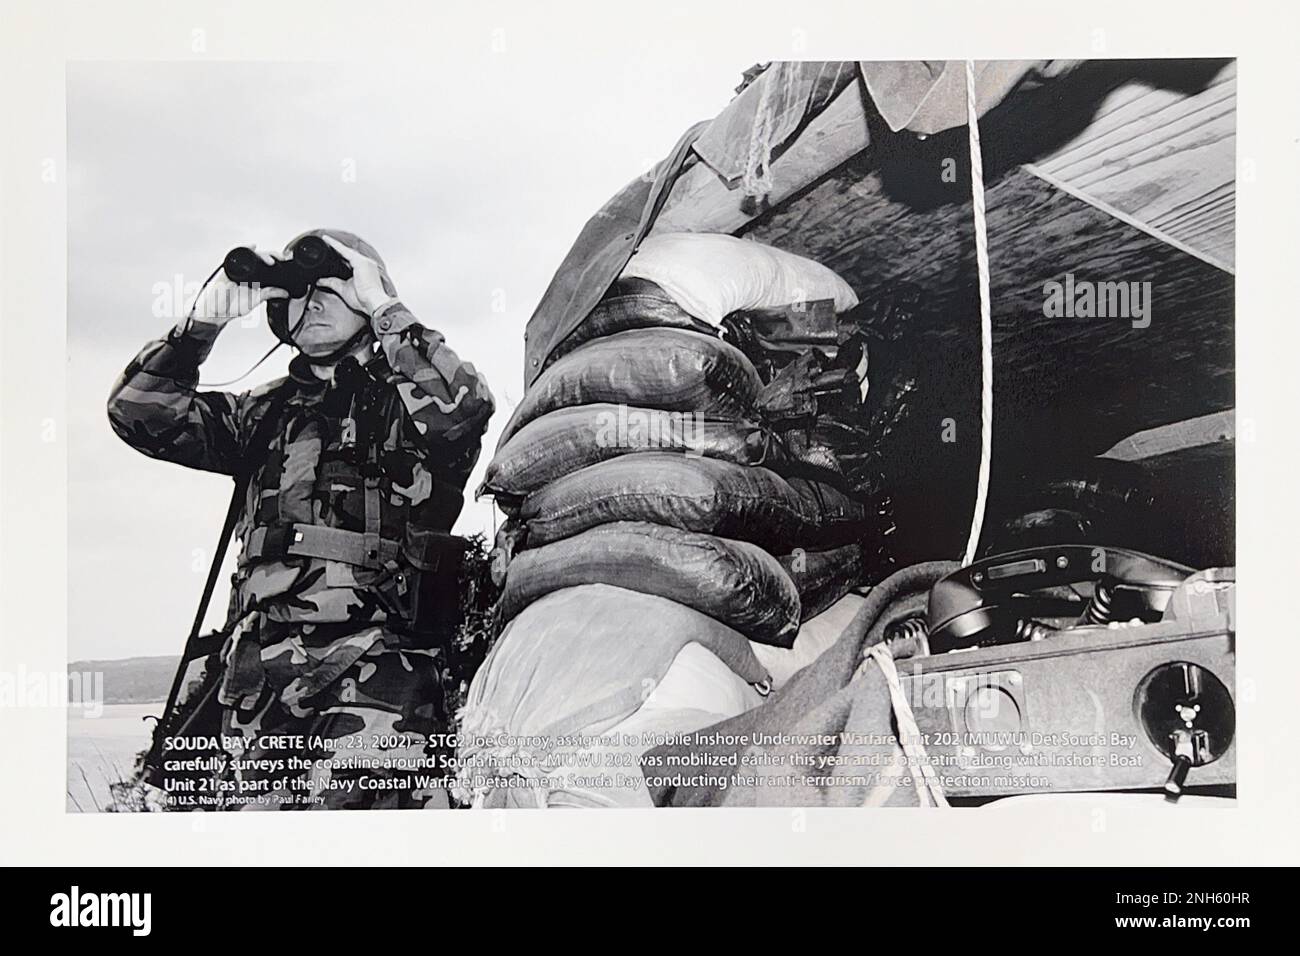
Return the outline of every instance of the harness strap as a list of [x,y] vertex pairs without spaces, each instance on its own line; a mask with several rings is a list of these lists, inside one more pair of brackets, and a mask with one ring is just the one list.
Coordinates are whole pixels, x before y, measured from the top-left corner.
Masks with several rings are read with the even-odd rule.
[[365,553],[368,560],[379,560],[382,542],[381,531],[381,507],[380,478],[376,475],[367,475],[364,480],[364,496],[365,528],[364,541]]

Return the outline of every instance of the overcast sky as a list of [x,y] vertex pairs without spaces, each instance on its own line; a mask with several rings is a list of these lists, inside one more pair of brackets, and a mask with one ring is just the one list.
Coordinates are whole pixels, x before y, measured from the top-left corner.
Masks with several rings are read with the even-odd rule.
[[[462,49],[443,45],[428,63],[348,64],[226,63],[72,64],[68,69],[69,259],[69,660],[180,652],[230,493],[230,480],[147,459],[119,441],[106,423],[105,400],[115,377],[139,348],[174,324],[165,287],[202,282],[232,246],[249,243],[276,248],[307,227],[334,226],[357,232],[380,250],[408,307],[486,376],[499,403],[470,490],[477,485],[502,426],[522,394],[523,326],[583,223],[616,191],[663,156],[690,123],[714,115],[728,102],[747,62],[716,62],[684,48],[678,56],[634,44],[593,46],[578,57],[559,57],[517,33]],[[261,317],[252,327],[228,326],[201,377],[221,382],[241,374],[275,341]],[[456,531],[493,530],[491,504],[468,502]],[[284,349],[232,390],[244,390],[283,373],[290,354]],[[207,620],[216,627],[224,616],[227,582],[224,575]]]

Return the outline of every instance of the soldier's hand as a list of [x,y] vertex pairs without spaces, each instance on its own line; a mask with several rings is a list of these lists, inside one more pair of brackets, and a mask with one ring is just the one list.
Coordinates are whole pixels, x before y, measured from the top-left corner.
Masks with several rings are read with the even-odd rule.
[[391,298],[385,290],[379,264],[372,259],[342,244],[327,234],[322,239],[335,250],[351,265],[353,272],[350,282],[363,309],[371,314]]
[[[233,319],[248,315],[264,302],[273,299],[289,298],[285,290],[272,287],[236,283],[221,269],[215,275],[197,299],[192,310],[192,321],[197,324],[203,324],[220,328]],[[277,258],[271,254],[253,249],[268,264],[275,262]]]

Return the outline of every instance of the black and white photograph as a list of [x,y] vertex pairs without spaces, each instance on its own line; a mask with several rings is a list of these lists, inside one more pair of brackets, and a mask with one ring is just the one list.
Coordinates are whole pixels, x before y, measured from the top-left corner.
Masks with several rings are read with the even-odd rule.
[[[6,619],[0,711],[61,778],[41,788],[42,813],[172,843],[242,832],[232,813],[334,809],[312,833],[455,831],[462,842],[554,827],[544,810],[580,810],[578,826],[706,833],[765,821],[795,842],[811,829],[828,854],[887,828],[889,854],[908,855],[900,824],[1040,836],[999,846],[1008,863],[1069,863],[1065,843],[1090,840],[1094,865],[1119,841],[1144,866],[1186,862],[1196,840],[1224,862],[1251,863],[1246,837],[1227,837],[1263,801],[1295,803],[1283,715],[1294,658],[1289,620],[1291,405],[1295,336],[1285,303],[1294,261],[1300,107],[1263,22],[1224,35],[1166,12],[1040,11],[1023,4],[890,8],[872,34],[870,9],[700,9],[506,3],[482,12],[393,3],[370,7],[120,4],[126,37],[42,55],[64,113],[35,119],[62,139],[7,145],[5,248],[44,255],[63,285],[48,291],[39,361],[11,334],[40,301],[22,279],[5,293],[6,432],[5,577]],[[19,31],[38,5],[16,4],[11,37],[88,36],[105,12]],[[71,884],[51,906],[50,926],[95,926],[97,901]],[[1250,922],[1245,891],[1169,918]],[[1254,861],[1297,861],[1292,822]],[[1139,854],[1130,836],[1146,830],[1177,851]],[[1109,893],[1103,923],[1147,906]],[[258,8],[282,41],[254,40]],[[1251,753],[1277,773],[1238,776]],[[51,241],[22,238],[25,222],[45,222]],[[27,528],[59,538],[54,562]],[[1295,18],[1277,5],[1275,30],[1294,34]]]
[[[104,673],[104,697],[70,723],[68,800],[75,810],[964,805],[1082,790],[1220,804],[1234,795],[1234,236],[1236,65],[1231,59],[1039,61],[776,61],[738,67],[735,87],[697,91],[719,113],[661,142],[665,157],[641,171],[634,151],[604,161],[630,182],[594,208],[576,238],[525,222],[499,256],[477,257],[515,200],[499,188],[495,216],[481,208],[497,172],[435,144],[455,113],[428,124],[397,121],[415,84],[384,78],[356,120],[339,122],[337,103],[365,82],[315,67],[81,64],[70,71],[70,359],[77,418],[72,469],[70,651]],[[217,138],[181,167],[169,153],[141,159],[138,144],[177,99],[208,118]],[[196,187],[124,236],[130,213],[184,188]],[[199,630],[183,634],[196,586],[212,573]],[[446,174],[392,189],[419,156]],[[183,470],[233,477],[236,492],[223,525],[221,485]],[[541,288],[549,257],[524,253],[574,243]],[[515,311],[516,286],[531,280],[532,315]],[[414,205],[439,210],[430,222],[410,221]]]

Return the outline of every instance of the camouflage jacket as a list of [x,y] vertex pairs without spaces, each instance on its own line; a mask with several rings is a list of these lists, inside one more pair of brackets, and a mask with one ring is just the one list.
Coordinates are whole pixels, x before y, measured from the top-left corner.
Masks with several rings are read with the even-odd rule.
[[422,327],[400,302],[392,302],[371,320],[381,347],[362,365],[345,358],[328,384],[314,376],[299,355],[286,377],[242,394],[197,389],[199,367],[209,353],[218,332],[207,326],[179,327],[143,348],[114,386],[107,406],[112,427],[122,439],[146,455],[189,467],[248,478],[246,498],[235,530],[242,546],[231,594],[230,623],[255,617],[263,629],[291,621],[295,631],[339,632],[338,624],[383,623],[398,631],[411,620],[420,574],[437,561],[435,542],[451,528],[463,505],[463,489],[480,451],[481,437],[495,405],[484,378],[446,346],[440,333]]

